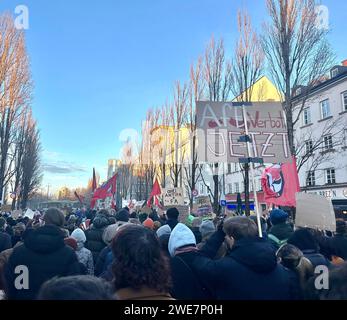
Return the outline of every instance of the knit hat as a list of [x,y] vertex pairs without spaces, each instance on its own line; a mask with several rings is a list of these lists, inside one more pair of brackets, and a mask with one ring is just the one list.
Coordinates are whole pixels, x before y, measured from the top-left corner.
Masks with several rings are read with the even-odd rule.
[[172,258],[173,256],[174,258],[176,250],[182,247],[190,245],[196,245],[196,239],[192,231],[185,225],[181,223],[178,223],[171,233],[168,246],[169,252]]
[[205,222],[204,220],[200,226],[199,230],[201,234],[202,238],[205,238],[212,234],[216,231],[216,228],[214,224],[211,220],[206,220]]
[[54,225],[59,227],[63,227],[65,222],[65,218],[63,213],[59,209],[53,208],[52,209],[48,209],[44,215],[43,219],[46,225]]
[[143,226],[149,229],[153,230],[154,228],[154,222],[151,218],[147,218],[143,223]]
[[170,235],[171,233],[171,229],[169,225],[164,225],[158,229],[156,233],[158,237],[159,238],[164,235],[167,234],[165,235]]
[[74,238],[70,237],[64,239],[64,243],[68,246],[69,246],[75,251],[77,250],[78,246],[77,242]]
[[166,214],[169,219],[178,219],[179,213],[178,209],[174,207],[175,208],[171,208],[167,210]]
[[108,245],[111,243],[115,236],[118,230],[123,226],[129,224],[128,222],[118,221],[120,222],[118,222],[107,227],[104,231],[102,237],[103,242]]
[[115,217],[117,221],[119,221],[128,222],[129,220],[129,211],[125,209],[122,209],[116,213]]
[[86,243],[84,242],[86,242],[86,238],[85,234],[82,229],[76,228],[78,229],[76,229],[72,232],[71,237],[73,238],[78,242]]
[[108,224],[109,226],[109,222],[107,218],[107,217],[103,216],[105,215],[99,215],[100,214],[96,215],[96,216],[93,221],[93,226],[98,229],[101,229],[107,226]]
[[286,221],[288,218],[288,214],[284,211],[280,209],[275,209],[271,211],[270,216],[270,220],[273,226],[274,225],[275,225],[286,222]]

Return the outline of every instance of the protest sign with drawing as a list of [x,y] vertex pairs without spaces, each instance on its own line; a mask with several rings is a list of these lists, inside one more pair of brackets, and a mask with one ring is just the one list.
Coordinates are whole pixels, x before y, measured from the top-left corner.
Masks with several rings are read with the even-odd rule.
[[296,203],[297,201],[296,212],[295,225],[298,227],[306,227],[314,229],[331,231],[334,232],[336,231],[336,219],[332,203],[331,201],[324,197],[319,195],[307,193],[296,193]]
[[213,218],[214,214],[213,215],[213,210],[210,198],[208,197],[210,196],[202,196],[196,198],[196,212],[197,216],[203,217],[203,219],[208,219]]
[[165,188],[167,189],[163,189],[163,202],[165,207],[170,206],[183,206],[184,204],[184,196],[183,189],[181,188]]
[[[205,161],[211,163],[222,163],[239,162],[240,158],[248,158],[247,142],[240,142],[240,136],[244,136],[246,131],[242,108],[231,102],[197,102],[198,153],[199,161]],[[288,136],[285,115],[281,103],[275,102],[258,102],[246,107],[246,112],[249,135],[251,139],[252,151],[252,157],[263,159],[264,163],[283,163],[291,161],[291,156],[289,151]]]

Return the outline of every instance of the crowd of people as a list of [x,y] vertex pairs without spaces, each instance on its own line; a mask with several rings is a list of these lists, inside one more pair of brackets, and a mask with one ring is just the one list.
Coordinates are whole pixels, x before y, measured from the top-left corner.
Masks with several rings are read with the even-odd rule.
[[[154,209],[150,214],[133,211],[125,208],[120,210],[79,210],[65,214],[58,209],[49,209],[43,213],[37,212],[33,218],[23,217],[14,218],[9,214],[3,214],[0,218],[0,285],[1,299],[14,300],[229,300],[294,300],[347,299],[347,223],[338,219],[336,234],[305,228],[295,228],[287,212],[277,208],[260,218],[263,236],[259,237],[256,217],[236,216],[228,217],[220,216],[212,220],[205,220],[200,217],[190,216],[185,223],[180,223],[180,212],[174,207],[161,216]],[[328,287],[317,287],[317,267],[325,266],[328,271]]]

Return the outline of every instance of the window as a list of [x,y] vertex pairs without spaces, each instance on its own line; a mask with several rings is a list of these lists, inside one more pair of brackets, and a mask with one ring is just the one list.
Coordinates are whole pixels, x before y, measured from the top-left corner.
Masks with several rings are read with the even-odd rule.
[[250,192],[253,192],[253,184],[251,180],[249,185],[250,187],[249,188]]
[[200,186],[200,194],[203,195],[205,193],[204,186],[202,183]]
[[342,96],[342,101],[343,111],[347,111],[347,91],[346,91],[341,94]]
[[306,185],[309,186],[315,186],[315,171],[308,171],[307,174]]
[[331,77],[333,78],[337,76],[339,71],[339,69],[337,68],[335,68],[331,70]]
[[232,194],[233,190],[232,189],[232,184],[228,184],[228,193]]
[[261,177],[258,181],[258,184],[255,186],[257,186],[257,190],[260,191],[262,191],[262,182]]
[[336,183],[335,170],[334,168],[330,168],[325,170],[326,176],[326,183],[329,184],[334,184]]
[[309,154],[313,152],[313,142],[312,140],[308,140],[305,142],[306,150],[306,154]]
[[332,136],[330,135],[326,135],[328,136],[324,136],[323,147],[324,150],[327,151],[333,149],[333,145]]
[[344,129],[344,137],[343,142],[344,140],[343,144],[343,147],[346,148],[347,148],[347,129]]
[[309,106],[307,109],[306,107],[303,111],[303,124],[306,125],[310,124],[311,122],[311,114]]
[[241,193],[245,191],[245,187],[244,182],[241,182],[240,185],[240,189],[241,191],[240,190]]
[[321,102],[320,101],[321,111],[321,115],[322,119],[324,119],[330,116],[330,108],[329,99],[327,99],[325,100]]
[[230,163],[228,163],[228,174],[231,174],[232,172],[232,164]]
[[240,187],[238,182],[237,182],[234,184],[235,188],[235,193],[240,193]]

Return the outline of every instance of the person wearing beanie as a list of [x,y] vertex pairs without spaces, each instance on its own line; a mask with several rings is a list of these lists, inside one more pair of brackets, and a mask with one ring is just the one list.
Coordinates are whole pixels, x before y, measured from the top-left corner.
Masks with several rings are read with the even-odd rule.
[[129,211],[125,209],[122,209],[116,213],[115,217],[117,222],[121,221],[124,222],[128,222],[129,220],[129,215],[130,217]]
[[[4,274],[6,296],[10,300],[35,300],[42,284],[55,276],[62,277],[70,275],[77,275],[81,273],[81,269],[76,254],[71,247],[67,246],[64,241],[65,235],[60,227],[63,225],[65,218],[59,209],[51,209],[47,211],[45,218],[45,225],[41,226],[36,229],[27,229],[23,235],[24,243],[14,249],[5,267]],[[22,290],[15,285],[18,275],[17,268],[19,265],[26,266],[30,272],[29,283],[29,288],[26,290]]]
[[45,225],[53,225],[59,227],[63,233],[64,233],[65,237],[69,237],[69,231],[66,229],[64,229],[65,219],[64,215],[62,211],[56,208],[50,208],[52,209],[48,209],[44,215],[43,220]]
[[268,233],[268,237],[270,241],[274,244],[276,248],[278,248],[287,243],[288,240],[292,235],[294,231],[291,225],[287,222],[288,218],[288,214],[284,211],[280,209],[275,209],[271,211],[270,215],[270,219],[272,226],[269,231]]
[[170,262],[173,287],[170,293],[175,299],[182,300],[205,300],[209,298],[207,291],[205,291],[203,286],[189,265],[196,255],[200,255],[196,246],[196,239],[192,231],[185,225],[181,223],[178,223],[171,233],[168,245],[168,250],[171,257]]
[[111,247],[112,242],[114,238],[117,233],[121,228],[130,224],[130,222],[119,221],[107,227],[104,231],[102,238],[104,242],[107,246],[101,251],[95,266],[95,276],[104,278],[106,280],[112,280],[112,275],[111,266],[113,262],[113,255]]
[[209,238],[216,230],[215,224],[210,220],[206,220],[202,222],[199,228],[202,240],[197,246],[199,249],[203,247],[206,242]]
[[77,244],[76,254],[79,262],[84,265],[87,271],[87,275],[94,275],[94,264],[93,257],[91,251],[85,248],[84,245],[86,241],[86,237],[84,231],[78,228],[72,232],[71,237],[72,238],[76,240]]
[[170,236],[172,230],[171,229],[169,225],[164,225],[160,227],[156,232],[156,233],[158,237],[159,238],[164,235],[165,235],[165,234]]
[[12,248],[11,236],[4,231],[6,226],[6,221],[4,218],[0,218],[0,253],[8,249]]
[[98,259],[98,257],[101,251],[106,247],[106,243],[102,240],[103,233],[106,228],[109,224],[109,222],[106,216],[102,214],[97,214],[92,223],[92,225],[90,229],[86,230],[85,235],[87,240],[85,244],[85,248],[86,248],[92,252],[94,264]]
[[313,230],[306,228],[302,228],[295,231],[292,236],[288,239],[288,243],[295,246],[302,251],[304,255],[312,264],[315,269],[318,265],[323,265],[329,267],[331,265],[328,259],[321,254],[320,253],[320,247],[317,239],[314,234]]
[[174,207],[167,210],[166,214],[167,218],[166,225],[167,223],[170,227],[172,231],[179,222],[178,220],[179,214],[179,213],[178,209]]
[[143,226],[151,230],[154,230],[154,223],[152,219],[148,218],[143,222]]

